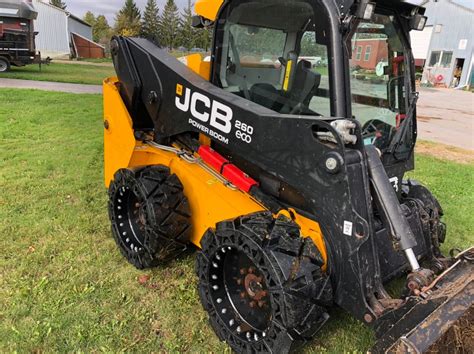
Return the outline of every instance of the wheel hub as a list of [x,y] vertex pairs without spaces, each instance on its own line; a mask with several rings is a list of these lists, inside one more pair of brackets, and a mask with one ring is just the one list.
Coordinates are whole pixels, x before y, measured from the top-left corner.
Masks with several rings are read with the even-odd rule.
[[249,304],[252,308],[253,306],[252,301],[258,301],[261,308],[264,304],[261,300],[267,296],[267,292],[264,288],[263,282],[263,278],[254,274],[252,268],[249,268],[248,273],[244,279],[244,284],[247,294],[251,301]]
[[264,277],[250,258],[242,251],[227,245],[216,252],[211,263],[210,276],[210,290],[216,312],[230,330],[234,331],[245,340],[256,341],[266,336],[266,332],[270,324],[271,310],[269,296]]
[[142,245],[143,247],[142,231],[144,230],[146,223],[146,213],[144,203],[140,203],[140,197],[129,187],[121,187],[118,191],[115,200],[115,208],[119,218],[117,225],[120,236],[125,246],[133,252],[139,252],[143,250]]

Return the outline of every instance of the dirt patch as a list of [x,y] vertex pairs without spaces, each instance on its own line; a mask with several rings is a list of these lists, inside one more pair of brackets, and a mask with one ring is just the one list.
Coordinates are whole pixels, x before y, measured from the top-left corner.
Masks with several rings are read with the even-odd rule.
[[463,354],[474,353],[474,307],[472,307],[461,317],[449,329],[434,345],[430,347],[426,353],[432,354],[439,353],[458,353]]
[[428,122],[433,119],[436,120],[440,120],[443,118],[428,116],[417,115],[417,120],[419,121]]
[[443,159],[459,163],[466,164],[474,164],[474,151],[467,150],[439,143],[435,143],[424,141],[418,141],[416,147],[416,153],[431,156],[436,158]]

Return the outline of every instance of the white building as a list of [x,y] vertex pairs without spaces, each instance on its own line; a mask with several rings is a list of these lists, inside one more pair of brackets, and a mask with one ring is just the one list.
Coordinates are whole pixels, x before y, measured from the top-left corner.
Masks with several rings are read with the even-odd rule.
[[411,31],[412,46],[415,58],[418,63],[424,64],[422,83],[427,84],[440,85],[448,87],[457,87],[472,86],[474,82],[474,0],[467,1],[453,0],[424,0],[421,5],[426,7],[427,25],[423,32]]
[[34,7],[38,13],[38,17],[34,24],[35,30],[40,33],[36,36],[36,49],[41,52],[42,57],[60,58],[63,57],[68,58],[74,46],[72,42],[72,35],[73,33],[92,42],[92,27],[88,24],[79,18],[66,11],[51,5],[47,0],[33,0]]

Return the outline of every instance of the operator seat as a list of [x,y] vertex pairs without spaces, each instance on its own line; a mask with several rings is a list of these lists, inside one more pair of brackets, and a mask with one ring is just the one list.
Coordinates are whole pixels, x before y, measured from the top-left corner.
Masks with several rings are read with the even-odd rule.
[[291,89],[287,93],[289,99],[285,105],[281,110],[281,113],[289,113],[297,107],[297,106],[308,107],[312,97],[314,96],[321,82],[321,74],[317,73],[312,70],[312,64],[306,60],[300,60],[297,65]]
[[[306,60],[300,60],[294,68],[294,74],[291,79],[291,88],[285,93],[275,88],[274,85],[267,83],[257,83],[252,86],[249,91],[251,101],[270,109],[282,113],[290,113],[297,107],[307,108],[311,100],[320,84],[321,78],[320,74],[312,70],[312,64]],[[296,54],[294,54],[295,60],[297,60]]]
[[272,84],[266,83],[256,83],[251,87],[250,92],[250,97],[251,101],[270,109],[279,112],[283,106],[283,103],[281,102],[282,98],[279,91]]

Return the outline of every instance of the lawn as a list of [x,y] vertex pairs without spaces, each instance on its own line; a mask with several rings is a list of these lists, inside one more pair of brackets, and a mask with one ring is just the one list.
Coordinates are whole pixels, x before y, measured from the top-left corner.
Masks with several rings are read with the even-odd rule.
[[0,74],[0,78],[23,79],[28,80],[47,81],[86,84],[91,84],[100,85],[105,77],[115,76],[115,72],[113,67],[96,66],[92,65],[54,63],[54,61],[49,65],[42,65],[41,72],[38,65],[31,65],[23,67],[12,67],[10,72]]
[[[165,267],[144,272],[133,269],[120,255],[110,235],[102,173],[102,141],[101,96],[0,89],[0,228],[2,256],[0,262],[0,352],[99,352],[185,352],[230,352],[215,336],[209,326],[198,299],[193,255]],[[474,207],[474,164],[463,165],[420,155],[417,159],[417,172],[410,174],[428,185],[439,198],[445,209],[448,226],[448,240],[443,250],[456,246],[465,247],[473,243]],[[305,352],[364,352],[373,344],[374,338],[370,330],[340,310],[334,309],[331,313],[332,318],[315,340],[306,348]],[[144,273],[150,277],[147,281],[138,280]]]
[[85,58],[77,59],[82,62],[99,63],[112,63],[112,58],[108,57],[104,58]]

